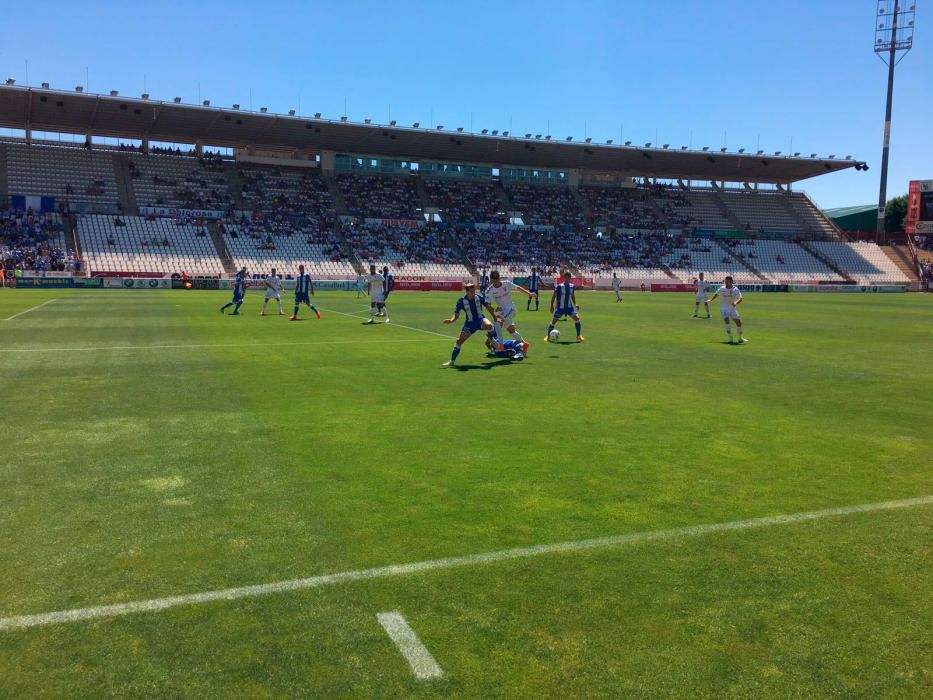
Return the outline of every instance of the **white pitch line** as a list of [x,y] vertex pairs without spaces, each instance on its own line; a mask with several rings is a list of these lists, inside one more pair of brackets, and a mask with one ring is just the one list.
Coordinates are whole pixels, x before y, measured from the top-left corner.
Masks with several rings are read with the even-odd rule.
[[239,343],[217,344],[192,344],[158,345],[110,346],[73,346],[30,348],[0,348],[0,355],[7,353],[65,352],[121,350],[186,349],[235,348],[248,348],[253,347],[272,348],[279,347],[348,344],[356,345],[363,344],[404,343],[426,342],[425,340],[409,339],[385,339],[371,340],[330,340],[287,342],[281,343]]
[[289,591],[306,590],[345,583],[398,576],[556,554],[606,548],[646,542],[672,540],[730,531],[738,531],[811,521],[863,513],[929,505],[933,504],[933,495],[913,498],[725,522],[638,532],[614,536],[531,546],[358,570],[353,570],[304,578],[117,604],[0,618],[0,632],[60,623],[157,611],[215,601],[228,601]]
[[[456,339],[456,336],[452,336],[424,329],[404,325],[393,322],[389,322],[388,325],[428,334],[448,339]],[[338,314],[353,318],[359,318],[355,314],[361,313],[359,312],[351,313],[343,312],[332,309],[324,309],[322,306],[322,310],[332,313]]]
[[398,612],[377,613],[378,620],[390,638],[408,662],[415,676],[420,680],[427,680],[443,677],[443,671],[402,615]]
[[57,300],[58,299],[51,299],[43,303],[25,310],[3,320],[10,321],[23,315],[35,310],[43,307]]

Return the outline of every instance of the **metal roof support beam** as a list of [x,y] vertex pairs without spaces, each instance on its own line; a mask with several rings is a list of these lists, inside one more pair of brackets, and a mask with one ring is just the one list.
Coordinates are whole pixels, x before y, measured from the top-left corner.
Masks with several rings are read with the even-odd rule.
[[201,135],[198,140],[203,143],[204,139],[208,137],[210,133],[223,115],[223,110],[218,110],[215,116],[211,121],[209,125]]
[[158,120],[163,108],[161,105],[159,105],[153,108],[153,117],[151,122],[148,128],[144,133],[144,139],[148,144],[149,137],[155,128]]
[[89,121],[89,125],[88,129],[89,131],[93,129],[96,116],[98,112],[101,102],[100,97],[97,97],[95,101],[94,107]]

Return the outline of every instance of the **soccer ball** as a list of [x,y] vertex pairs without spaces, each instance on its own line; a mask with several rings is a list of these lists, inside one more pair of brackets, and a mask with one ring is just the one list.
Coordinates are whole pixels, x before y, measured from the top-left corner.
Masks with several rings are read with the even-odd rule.
[[549,342],[558,342],[560,335],[560,331],[556,329],[552,329],[549,334]]

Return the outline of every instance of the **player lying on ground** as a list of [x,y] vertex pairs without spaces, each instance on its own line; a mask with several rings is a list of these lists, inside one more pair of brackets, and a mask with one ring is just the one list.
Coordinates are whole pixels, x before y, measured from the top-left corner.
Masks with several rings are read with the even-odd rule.
[[[525,342],[516,328],[515,319],[517,312],[512,295],[512,290],[519,290],[530,298],[535,294],[524,287],[515,284],[509,280],[502,280],[498,270],[492,270],[490,274],[490,286],[486,289],[485,297],[493,303],[499,316],[504,319],[503,324],[514,339],[520,342]],[[497,324],[494,332],[498,338],[503,338],[502,327]]]
[[233,288],[233,299],[221,308],[220,311],[223,315],[228,307],[234,306],[234,312],[230,315],[239,315],[239,309],[244,300],[247,283],[247,271],[245,265],[237,274]]
[[317,308],[311,302],[309,297],[315,294],[313,282],[310,274],[306,273],[304,265],[299,265],[299,274],[296,280],[294,307],[293,315],[289,319],[293,321],[298,320],[298,313],[300,304],[305,303],[312,311],[319,320],[321,316]]
[[734,285],[733,279],[730,275],[725,278],[725,286],[720,288],[709,301],[712,301],[719,297],[721,298],[721,314],[724,322],[729,344],[733,344],[733,338],[730,320],[734,321],[738,332],[738,339],[735,344],[739,344],[748,342],[743,333],[742,321],[738,311],[738,305],[742,303],[743,299],[742,294],[738,287]]
[[[441,367],[454,367],[462,346],[476,331],[484,331],[489,332],[494,331],[493,323],[483,315],[483,309],[487,309],[494,318],[496,313],[484,296],[476,293],[476,284],[469,283],[464,286],[465,294],[457,302],[453,316],[443,320],[443,324],[451,324],[457,321],[462,312],[465,316],[465,322],[457,339],[449,361],[444,363]],[[496,319],[501,323],[503,319]]]
[[282,287],[282,280],[277,276],[275,267],[271,269],[271,274],[263,280],[265,291],[265,296],[261,313],[261,316],[265,316],[268,301],[273,298],[277,301],[279,315],[284,315],[282,303],[280,295],[280,291]]
[[705,273],[700,272],[695,282],[695,289],[696,293],[695,302],[695,307],[693,315],[694,319],[698,317],[699,306],[702,301],[706,311],[706,318],[710,318],[710,301],[708,295],[710,284],[705,278]]
[[561,276],[563,281],[555,285],[550,304],[552,315],[552,320],[547,329],[547,333],[544,339],[548,343],[550,334],[559,319],[565,316],[569,316],[574,320],[578,343],[585,340],[581,333],[582,328],[575,296],[575,286],[571,282],[571,273],[566,269]]
[[490,351],[493,356],[500,358],[504,358],[519,361],[523,360],[527,355],[529,346],[527,342],[523,342],[515,340],[505,340],[497,339]]

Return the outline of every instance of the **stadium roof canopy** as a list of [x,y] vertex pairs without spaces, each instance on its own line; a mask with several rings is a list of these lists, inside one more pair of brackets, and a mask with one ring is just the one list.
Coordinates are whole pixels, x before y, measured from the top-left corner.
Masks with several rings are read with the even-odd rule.
[[356,123],[151,100],[7,85],[0,87],[0,127],[134,139],[280,151],[317,152],[326,151],[419,161],[425,160],[567,170],[599,171],[634,177],[785,184],[849,168],[868,169],[864,162],[848,159],[793,157],[783,155],[724,153],[717,151],[695,151],[491,135],[447,130]]
[[823,210],[824,214],[834,221],[839,228],[845,231],[873,231],[877,224],[877,205],[870,204],[866,205],[843,207]]

